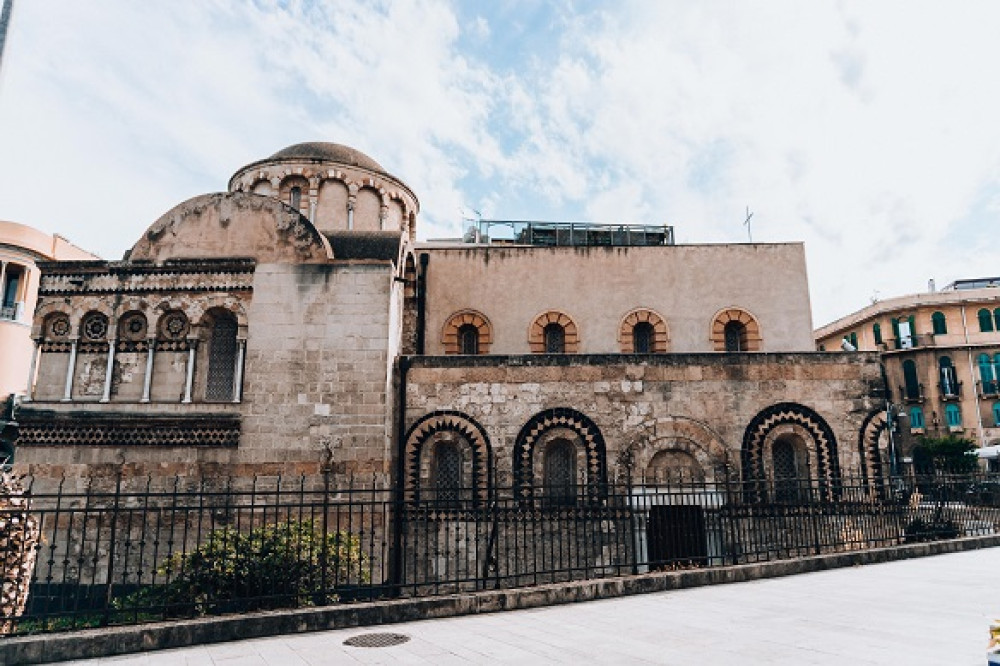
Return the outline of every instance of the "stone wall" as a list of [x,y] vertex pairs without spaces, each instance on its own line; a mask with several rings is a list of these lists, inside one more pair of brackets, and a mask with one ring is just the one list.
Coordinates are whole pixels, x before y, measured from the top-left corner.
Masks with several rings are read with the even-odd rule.
[[[709,478],[717,466],[740,467],[742,450],[752,422],[777,429],[780,417],[762,421],[759,417],[775,405],[795,405],[812,417],[780,426],[807,439],[822,438],[808,420],[825,422],[835,442],[836,460],[844,474],[860,474],[859,435],[864,418],[879,406],[869,395],[880,379],[876,355],[803,353],[799,354],[707,354],[627,356],[622,355],[446,357],[414,358],[407,377],[405,415],[408,428],[436,412],[451,411],[479,427],[498,472],[497,483],[502,486],[515,483],[514,463],[527,436],[521,429],[539,415],[567,408],[591,421],[602,437],[607,470],[611,476],[630,470],[634,474],[644,474],[659,451],[674,450],[691,457]],[[583,432],[578,415],[560,423],[536,423],[539,429],[569,426]],[[419,446],[418,428],[410,433],[406,446]],[[759,436],[764,442],[774,434],[762,431]]]

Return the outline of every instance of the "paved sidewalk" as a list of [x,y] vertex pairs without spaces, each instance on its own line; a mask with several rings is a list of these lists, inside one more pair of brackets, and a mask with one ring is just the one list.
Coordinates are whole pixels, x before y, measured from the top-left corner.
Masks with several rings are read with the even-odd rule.
[[[995,548],[737,584],[704,587],[539,609],[284,636],[85,661],[75,664],[249,666],[298,666],[326,664],[480,664],[484,663],[663,664],[876,664],[985,665],[989,622],[1000,617],[1000,548]],[[403,633],[411,639],[400,646],[376,648],[344,646],[347,638],[377,632]]]

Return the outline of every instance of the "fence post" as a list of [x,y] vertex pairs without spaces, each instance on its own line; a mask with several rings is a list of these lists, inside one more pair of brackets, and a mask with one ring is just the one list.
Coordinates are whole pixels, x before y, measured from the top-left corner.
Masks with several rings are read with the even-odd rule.
[[105,606],[102,621],[102,626],[107,626],[110,622],[110,618],[113,595],[114,558],[116,546],[118,516],[120,503],[122,476],[120,470],[116,478],[116,484],[113,507],[111,517],[111,531],[109,540],[107,574],[105,596]]

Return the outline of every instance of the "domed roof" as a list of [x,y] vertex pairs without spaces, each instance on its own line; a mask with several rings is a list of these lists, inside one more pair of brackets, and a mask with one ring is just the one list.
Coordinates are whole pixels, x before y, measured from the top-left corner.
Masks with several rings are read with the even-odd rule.
[[335,143],[325,142],[307,142],[291,145],[281,150],[272,155],[268,160],[291,159],[311,159],[326,160],[380,172],[385,172],[384,168],[372,158],[351,147]]

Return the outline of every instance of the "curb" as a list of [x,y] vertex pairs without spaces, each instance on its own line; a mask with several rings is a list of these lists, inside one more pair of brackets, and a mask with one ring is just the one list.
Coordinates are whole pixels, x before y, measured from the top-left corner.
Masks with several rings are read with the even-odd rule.
[[256,613],[8,638],[0,638],[0,663],[12,666],[101,657],[295,633],[378,625],[418,620],[531,608],[726,583],[742,582],[854,566],[879,563],[1000,546],[1000,534],[952,540],[823,555],[790,560],[637,575],[542,585],[529,588],[474,592],[441,596]]

